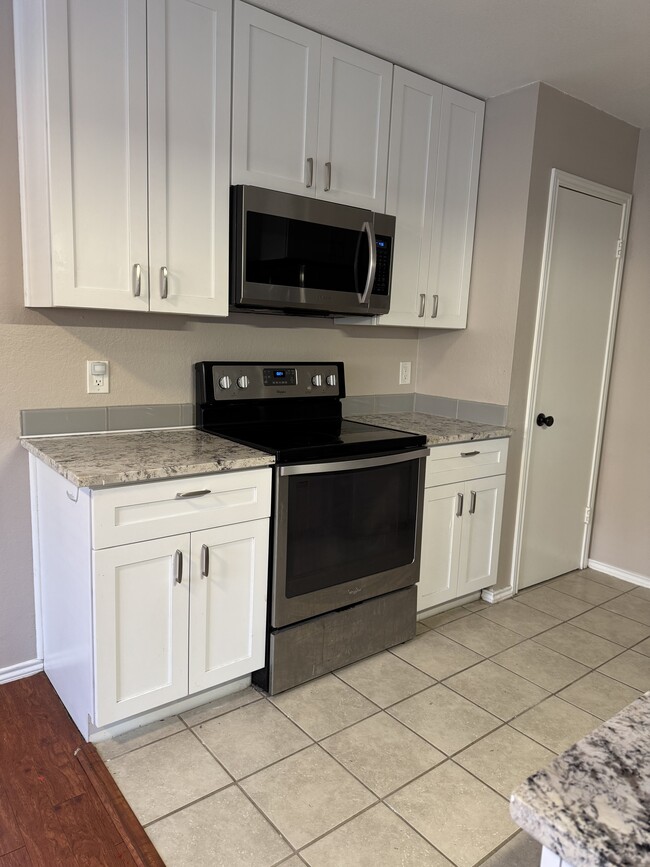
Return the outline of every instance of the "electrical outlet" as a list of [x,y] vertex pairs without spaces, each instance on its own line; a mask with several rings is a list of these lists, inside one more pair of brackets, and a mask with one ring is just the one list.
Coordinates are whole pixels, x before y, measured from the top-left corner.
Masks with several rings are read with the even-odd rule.
[[405,362],[400,362],[399,375],[399,385],[406,385],[410,384],[411,380],[411,361]]
[[102,394],[109,393],[109,361],[87,361],[87,394]]

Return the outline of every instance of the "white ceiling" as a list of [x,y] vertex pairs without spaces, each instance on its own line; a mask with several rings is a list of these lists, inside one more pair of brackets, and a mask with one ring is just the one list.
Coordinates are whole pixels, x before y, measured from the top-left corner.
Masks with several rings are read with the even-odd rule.
[[541,80],[640,128],[650,127],[650,0],[253,0],[254,4],[459,89],[486,98]]

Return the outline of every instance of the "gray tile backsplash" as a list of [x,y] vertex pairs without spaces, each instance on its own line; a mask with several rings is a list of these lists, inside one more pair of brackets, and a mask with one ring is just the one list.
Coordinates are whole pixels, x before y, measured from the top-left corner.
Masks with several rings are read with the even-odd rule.
[[409,412],[413,411],[414,403],[414,393],[401,394],[397,393],[393,394],[377,395],[375,399],[375,412],[385,413],[398,412]]
[[507,420],[507,406],[479,402],[458,400],[457,418],[476,422],[501,426],[505,425]]
[[34,409],[21,411],[21,429],[22,435],[31,436],[72,433],[101,432],[107,430],[107,407],[89,407],[88,408]]
[[166,405],[113,406],[108,407],[108,430],[112,431],[179,427],[182,423],[182,413],[180,404]]
[[450,398],[416,393],[415,398],[415,411],[450,418],[457,418],[458,400]]

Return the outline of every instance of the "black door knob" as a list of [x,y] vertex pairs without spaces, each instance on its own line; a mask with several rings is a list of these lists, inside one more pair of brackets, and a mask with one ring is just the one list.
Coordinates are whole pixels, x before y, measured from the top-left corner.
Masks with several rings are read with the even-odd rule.
[[545,416],[544,413],[540,413],[537,417],[536,422],[538,426],[543,427],[551,427],[554,423],[554,417],[549,415],[550,416]]

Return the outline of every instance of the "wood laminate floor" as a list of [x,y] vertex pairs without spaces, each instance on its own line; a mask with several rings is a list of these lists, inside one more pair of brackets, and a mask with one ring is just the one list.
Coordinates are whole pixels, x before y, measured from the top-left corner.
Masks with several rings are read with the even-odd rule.
[[100,865],[104,867],[158,867],[163,863],[93,747],[85,743],[44,674],[40,674],[0,686],[0,867],[39,867]]

